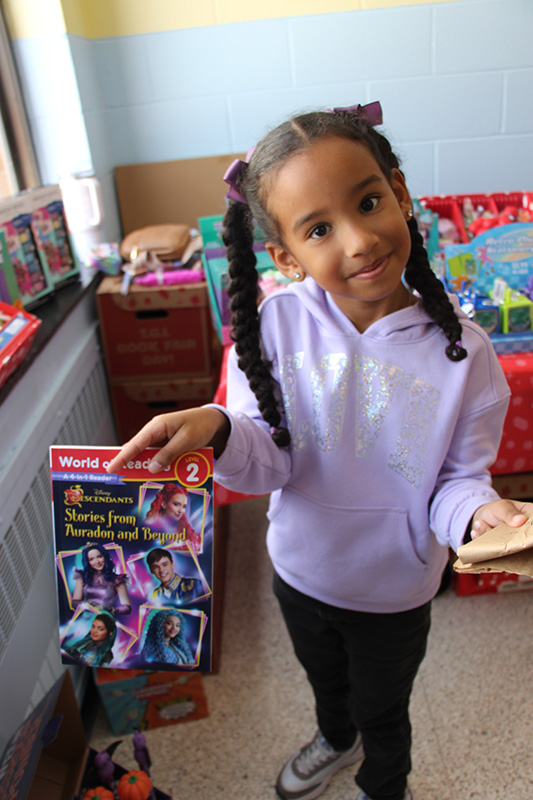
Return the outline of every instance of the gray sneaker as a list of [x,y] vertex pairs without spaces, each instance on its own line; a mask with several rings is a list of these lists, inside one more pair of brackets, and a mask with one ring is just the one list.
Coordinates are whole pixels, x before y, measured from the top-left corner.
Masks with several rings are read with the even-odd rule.
[[276,791],[283,800],[311,800],[317,797],[324,791],[332,776],[340,769],[363,759],[362,735],[358,733],[355,741],[351,748],[345,751],[335,751],[318,730],[314,739],[293,755],[285,765],[277,778]]

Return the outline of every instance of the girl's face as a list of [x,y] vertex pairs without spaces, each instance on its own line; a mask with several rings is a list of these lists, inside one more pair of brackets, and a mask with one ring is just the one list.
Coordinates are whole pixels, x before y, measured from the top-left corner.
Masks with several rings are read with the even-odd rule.
[[165,507],[165,511],[166,515],[173,519],[180,520],[185,511],[187,503],[187,497],[181,493],[175,493],[168,502]]
[[181,624],[179,617],[175,616],[169,616],[165,618],[163,626],[164,638],[166,642],[173,638],[178,634],[180,630]]
[[89,550],[87,555],[89,566],[94,570],[101,573],[104,569],[105,563],[105,559],[98,549],[94,549]]
[[90,638],[96,643],[101,643],[106,639],[109,634],[107,629],[104,623],[101,620],[95,619],[94,620],[91,627],[90,634]]
[[412,249],[406,214],[411,207],[411,200],[400,170],[394,170],[389,184],[367,146],[344,138],[330,136],[313,142],[304,152],[295,155],[281,168],[272,182],[268,196],[269,209],[280,225],[284,245],[267,244],[267,249],[278,268],[290,278],[294,272],[311,276],[332,298],[337,305],[361,332],[378,319],[408,305],[409,294],[400,281]]

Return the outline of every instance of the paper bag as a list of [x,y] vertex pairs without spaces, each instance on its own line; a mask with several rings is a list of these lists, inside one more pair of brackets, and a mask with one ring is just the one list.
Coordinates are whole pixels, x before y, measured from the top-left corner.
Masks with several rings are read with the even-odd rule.
[[529,520],[518,528],[513,528],[504,523],[497,526],[468,543],[458,548],[458,560],[453,564],[455,572],[462,573],[506,572],[516,574],[521,574],[533,577],[533,520]]

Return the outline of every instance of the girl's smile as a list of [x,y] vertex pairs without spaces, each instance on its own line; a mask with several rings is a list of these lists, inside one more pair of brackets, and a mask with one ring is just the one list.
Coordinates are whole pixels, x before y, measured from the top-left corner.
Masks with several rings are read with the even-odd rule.
[[278,171],[269,188],[268,205],[280,228],[283,243],[279,245],[268,243],[267,248],[277,267],[290,278],[296,272],[310,276],[326,291],[361,332],[376,320],[409,304],[409,294],[401,281],[411,250],[411,241],[407,221],[411,200],[400,170],[393,170],[390,184],[380,169],[370,150],[364,145],[345,138],[330,136],[314,142],[304,151],[293,156]]

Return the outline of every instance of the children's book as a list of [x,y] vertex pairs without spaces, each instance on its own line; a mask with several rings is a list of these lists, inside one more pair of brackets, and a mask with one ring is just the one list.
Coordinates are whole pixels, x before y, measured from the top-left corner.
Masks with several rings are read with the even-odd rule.
[[106,468],[120,448],[51,446],[50,461],[61,657],[63,663],[128,669],[208,672],[211,667],[213,546],[213,450],[206,448],[182,454],[167,468],[155,474],[147,470],[155,449],[145,450],[117,474],[108,474]]

